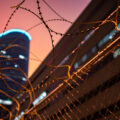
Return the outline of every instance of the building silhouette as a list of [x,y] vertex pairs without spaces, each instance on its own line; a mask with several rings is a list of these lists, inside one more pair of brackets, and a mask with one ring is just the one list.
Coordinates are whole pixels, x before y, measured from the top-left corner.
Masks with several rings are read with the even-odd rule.
[[[29,44],[31,39],[31,36],[25,31],[21,29],[11,29],[7,31],[4,31],[6,32],[0,34],[0,70],[0,77],[1,75],[0,82],[0,89],[4,91],[6,93],[11,96],[13,96],[17,93],[13,91],[15,90],[19,90],[21,87],[22,86],[18,84],[20,84],[24,85],[27,81],[28,69],[29,48]],[[10,104],[11,106],[10,98],[2,93],[0,93],[0,98],[1,104],[9,105]]]
[[[18,100],[21,105],[21,112],[25,119],[29,120],[30,119],[35,120],[39,117],[30,113],[35,110],[39,115],[40,119],[51,120],[104,120],[115,120],[120,118],[120,65],[120,47],[117,45],[120,44],[120,31],[116,30],[114,24],[110,22],[100,25],[101,23],[92,24],[93,21],[103,21],[117,8],[118,4],[117,0],[112,1],[106,0],[92,0],[91,2],[82,14],[78,18],[67,32],[66,34],[72,34],[69,36],[63,36],[60,42],[56,45],[55,49],[55,53],[54,57],[52,50],[50,53],[39,67],[31,77],[30,79],[32,84],[35,89],[35,93],[36,97],[32,100],[39,102],[36,104],[32,104],[31,107],[27,113],[23,113],[28,105],[29,101],[29,97],[26,97],[23,93],[21,97],[19,93],[15,97],[20,96]],[[58,67],[56,68],[48,66],[50,65],[71,65],[71,71],[69,71],[72,77],[73,78],[63,78],[66,76],[68,77],[68,67]],[[41,101],[36,99],[45,91],[46,95]],[[12,111],[15,115],[16,111],[13,109],[16,107],[14,104]],[[115,15],[111,15],[110,19],[115,19]],[[82,22],[86,23],[91,22],[91,24],[81,24]],[[120,27],[119,21],[117,26]],[[93,28],[98,28],[96,30]]]

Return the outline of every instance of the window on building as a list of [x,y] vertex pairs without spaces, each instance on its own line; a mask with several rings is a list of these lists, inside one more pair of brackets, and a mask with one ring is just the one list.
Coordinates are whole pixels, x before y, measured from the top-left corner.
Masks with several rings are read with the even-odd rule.
[[116,58],[120,55],[120,48],[119,48],[115,50],[113,54],[113,57]]

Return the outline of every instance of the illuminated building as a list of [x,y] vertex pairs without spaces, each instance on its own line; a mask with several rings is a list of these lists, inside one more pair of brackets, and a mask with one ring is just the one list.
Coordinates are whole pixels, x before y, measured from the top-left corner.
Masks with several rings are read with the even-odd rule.
[[[19,90],[21,87],[21,86],[14,82],[15,81],[25,86],[27,79],[26,77],[28,73],[28,67],[29,49],[29,45],[31,38],[31,36],[25,31],[21,29],[10,29],[12,30],[4,31],[6,32],[0,34],[0,70],[1,68],[0,73],[1,71],[0,76],[1,76],[0,81],[0,89],[7,93],[8,94],[13,96],[17,93],[12,91],[14,90],[10,90],[6,85],[6,83],[8,84],[9,87],[15,90]],[[11,105],[12,103],[7,96],[0,93],[0,103],[5,105],[6,102],[6,105]],[[14,81],[12,81],[13,79]],[[8,99],[8,103],[7,101]]]
[[[37,88],[35,92],[37,98],[33,101],[37,100],[42,92],[46,91],[47,95],[42,102],[38,101],[35,105],[31,107],[30,112],[36,110],[40,116],[45,116],[41,119],[53,120],[56,119],[65,120],[63,119],[70,120],[104,120],[102,119],[111,120],[116,120],[116,116],[120,118],[120,87],[119,89],[120,83],[120,50],[119,46],[114,48],[112,52],[111,51],[104,55],[99,57],[97,56],[102,54],[101,50],[104,50],[108,45],[114,41],[120,36],[120,32],[115,30],[114,25],[110,22],[105,24],[101,26],[96,30],[89,28],[97,28],[98,24],[80,24],[80,22],[89,22],[93,21],[104,20],[116,9],[117,5],[117,1],[110,2],[109,0],[103,1],[105,0],[93,0],[86,9],[75,22],[72,27],[68,30],[68,34],[72,33],[72,36],[64,36],[59,43],[55,46],[55,55],[53,58],[53,53],[51,52],[44,61],[35,72],[30,79],[32,84],[34,88]],[[74,63],[69,74],[74,75],[74,72],[81,69],[81,73],[77,72],[74,77],[74,80],[70,79],[69,78],[70,82],[65,82],[61,77],[67,76],[68,70],[67,68],[55,68],[49,67],[45,64],[60,65],[70,65],[74,61]],[[17,100],[22,101],[23,99],[27,100],[25,102],[21,102],[21,106],[22,106],[21,110],[25,110],[26,107],[29,101],[29,98],[26,98],[24,94]],[[98,57],[97,61],[92,61],[91,69],[84,71],[84,66],[89,67],[90,60],[93,60]],[[29,118],[34,120],[37,119],[37,116],[28,114],[24,117],[29,120]],[[77,55],[76,59],[73,58]],[[114,16],[110,17],[114,19]],[[118,28],[120,25],[118,23]],[[120,40],[118,39],[118,40],[120,44]],[[77,34],[79,31],[79,35]],[[54,73],[50,71],[54,71]],[[59,78],[58,80],[55,78]],[[12,107],[15,108],[15,106]]]

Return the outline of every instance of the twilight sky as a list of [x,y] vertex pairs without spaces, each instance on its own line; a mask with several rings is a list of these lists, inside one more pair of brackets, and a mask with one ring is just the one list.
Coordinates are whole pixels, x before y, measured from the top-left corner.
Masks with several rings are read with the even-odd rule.
[[[40,64],[52,49],[52,47],[49,35],[46,28],[45,29],[44,25],[39,25],[33,29],[27,32],[31,33],[30,34],[32,38],[32,39],[30,43],[30,49],[29,68],[29,76],[31,76],[31,75]],[[85,8],[91,0],[46,0],[47,3],[63,17],[73,22],[74,22],[81,13]],[[15,14],[11,20],[7,28],[7,29],[18,28],[25,30],[27,30],[37,24],[41,22],[39,19],[30,13],[23,10],[19,9]],[[5,25],[10,15],[14,9],[12,9],[9,7],[14,6],[21,2],[23,0],[0,0],[0,33],[2,33]],[[53,22],[49,22],[48,24],[51,28],[57,32],[61,32],[64,33],[68,30],[71,25],[71,24],[66,22],[60,21],[51,21]],[[43,16],[45,20],[53,19],[57,19],[60,18],[48,8],[45,3],[41,0],[39,0],[40,2],[41,9]],[[36,0],[26,0],[24,4],[22,6],[30,9],[36,13],[38,14]],[[58,35],[53,35],[54,43],[55,46],[59,40],[62,38]],[[35,57],[36,55],[37,57],[37,58]]]

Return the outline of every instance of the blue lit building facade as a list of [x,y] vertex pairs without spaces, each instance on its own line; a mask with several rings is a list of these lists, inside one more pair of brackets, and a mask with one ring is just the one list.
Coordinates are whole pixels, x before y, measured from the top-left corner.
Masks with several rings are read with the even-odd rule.
[[[20,86],[23,85],[27,82],[28,68],[29,49],[29,45],[31,38],[31,37],[26,31],[19,29],[12,29],[0,34],[0,69],[0,89],[4,91],[5,92],[10,95],[13,95],[17,92],[13,92],[13,90],[18,90],[22,87]],[[0,100],[6,100],[8,98],[7,96],[0,93]],[[8,87],[14,89],[12,90],[8,89]]]

